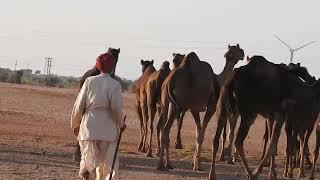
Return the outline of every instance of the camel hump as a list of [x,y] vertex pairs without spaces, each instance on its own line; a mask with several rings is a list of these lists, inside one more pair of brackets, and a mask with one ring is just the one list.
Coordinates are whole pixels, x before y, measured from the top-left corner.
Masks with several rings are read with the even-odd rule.
[[170,70],[170,63],[168,61],[164,61],[161,66],[160,69],[161,70]]
[[258,63],[269,63],[269,61],[264,57],[259,55],[255,55],[250,58],[248,56],[248,60],[247,60],[249,65],[255,64]]
[[192,52],[190,53],[186,56],[185,57],[181,65],[181,67],[188,68],[197,64],[200,63],[200,59],[199,58],[195,52]]

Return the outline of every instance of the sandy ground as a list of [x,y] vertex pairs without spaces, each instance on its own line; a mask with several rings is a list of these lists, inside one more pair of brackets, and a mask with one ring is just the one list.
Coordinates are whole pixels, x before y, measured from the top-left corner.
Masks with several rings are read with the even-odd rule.
[[[0,179],[78,179],[78,163],[72,161],[72,152],[74,151],[75,139],[70,128],[69,118],[72,106],[76,96],[76,90],[72,89],[63,89],[22,85],[17,85],[0,83]],[[133,179],[137,178],[144,179],[206,179],[210,168],[211,145],[216,126],[214,117],[209,124],[203,149],[204,163],[204,171],[198,172],[192,171],[191,160],[195,142],[195,128],[193,120],[188,112],[184,121],[182,133],[182,138],[184,149],[180,150],[171,149],[171,156],[175,169],[167,172],[161,172],[154,169],[157,163],[157,158],[147,158],[136,150],[139,138],[139,124],[137,115],[134,108],[135,100],[134,94],[130,94],[124,93],[124,112],[128,115],[127,120],[128,127],[123,136],[123,140],[121,145],[120,162],[120,170],[117,179]],[[245,151],[250,163],[251,169],[255,167],[260,156],[262,147],[262,138],[264,131],[264,118],[258,118],[252,127],[245,143]],[[219,179],[244,179],[244,170],[241,163],[234,165],[228,165],[217,161],[216,171]],[[285,149],[285,134],[282,133],[278,148],[277,165],[278,177],[281,178],[283,167],[283,153]],[[171,147],[173,147],[174,139],[176,135],[176,125],[174,125],[171,131]],[[313,134],[310,141],[310,149],[313,149],[315,140]],[[266,167],[260,179],[265,179],[268,172]],[[154,153],[156,146],[155,135],[154,137]],[[316,172],[316,178],[320,178],[320,173]],[[307,170],[305,175],[309,175],[309,170]],[[293,173],[297,174],[297,168]]]

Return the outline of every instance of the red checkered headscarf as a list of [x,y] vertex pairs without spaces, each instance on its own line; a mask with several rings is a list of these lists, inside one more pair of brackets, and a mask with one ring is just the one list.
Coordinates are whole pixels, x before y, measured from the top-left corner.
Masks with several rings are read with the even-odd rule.
[[101,71],[99,72],[105,73],[109,73],[109,74],[113,71],[115,63],[114,57],[110,54],[108,53],[104,53],[106,54],[102,54],[97,58],[96,63],[96,68]]

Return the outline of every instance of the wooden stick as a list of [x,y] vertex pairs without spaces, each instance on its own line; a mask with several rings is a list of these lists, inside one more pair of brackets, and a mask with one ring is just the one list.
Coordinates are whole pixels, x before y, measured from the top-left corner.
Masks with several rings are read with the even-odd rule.
[[[114,155],[112,164],[109,177],[109,180],[112,180],[113,172],[116,159],[120,143],[122,135],[123,129],[120,129],[120,131],[116,147],[115,153]],[[126,114],[124,117],[124,123],[126,119]]]

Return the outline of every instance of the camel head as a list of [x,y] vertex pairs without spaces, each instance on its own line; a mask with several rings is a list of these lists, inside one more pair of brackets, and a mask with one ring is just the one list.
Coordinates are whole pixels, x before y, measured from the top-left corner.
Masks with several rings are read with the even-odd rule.
[[236,46],[232,46],[228,45],[228,50],[225,54],[224,57],[225,57],[227,61],[231,61],[235,63],[236,64],[239,60],[243,60],[245,55],[244,54],[243,48],[242,50],[239,45],[238,43]]
[[115,71],[117,64],[120,51],[120,48],[117,49],[109,47],[107,52],[113,56],[115,60],[115,65],[113,71],[111,75],[113,77],[115,73]]
[[173,53],[173,60],[172,60],[174,67],[172,68],[176,68],[179,67],[185,57],[184,53],[183,55],[178,53]]
[[142,66],[142,74],[149,66],[153,66],[154,60],[149,61],[147,60],[145,61],[141,59],[141,62],[140,62]]
[[295,63],[290,63],[288,66],[288,67],[290,71],[291,72],[297,75],[302,79],[308,84],[314,83],[316,81],[315,77],[310,75],[307,69],[307,68],[300,66],[300,63],[294,64]]
[[164,61],[161,66],[160,69],[165,70],[169,70],[170,72],[170,63],[168,61]]

